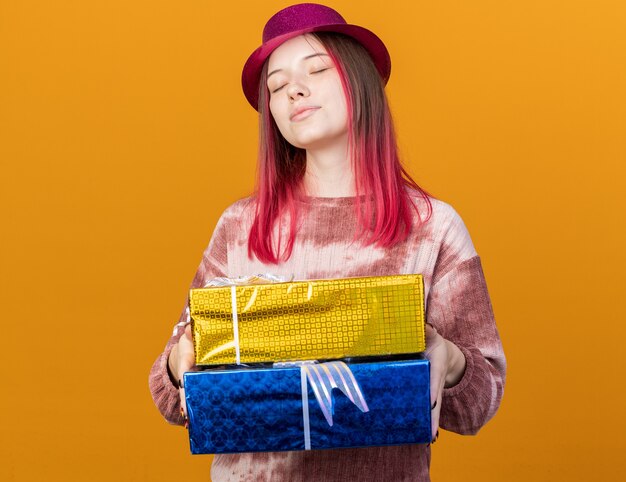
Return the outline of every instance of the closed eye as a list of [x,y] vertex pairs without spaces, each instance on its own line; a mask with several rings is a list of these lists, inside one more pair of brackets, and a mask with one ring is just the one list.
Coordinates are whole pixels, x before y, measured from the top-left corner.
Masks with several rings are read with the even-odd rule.
[[[311,72],[311,75],[314,74],[320,73],[330,69],[330,67],[327,67],[314,71]],[[272,94],[276,93],[283,89],[287,84],[283,84],[283,85],[271,91]]]

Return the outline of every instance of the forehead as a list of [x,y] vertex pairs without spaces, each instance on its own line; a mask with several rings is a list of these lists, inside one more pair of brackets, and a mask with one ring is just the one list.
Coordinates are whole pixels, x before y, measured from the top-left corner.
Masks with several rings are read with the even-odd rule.
[[321,43],[314,37],[310,35],[301,35],[286,41],[273,51],[268,60],[268,71],[279,69],[286,65],[299,61],[309,55],[316,53],[327,53],[327,51]]

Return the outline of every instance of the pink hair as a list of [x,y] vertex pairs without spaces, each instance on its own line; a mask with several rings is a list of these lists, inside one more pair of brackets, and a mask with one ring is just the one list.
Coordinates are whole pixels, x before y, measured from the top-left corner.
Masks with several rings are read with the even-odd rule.
[[[357,42],[341,34],[319,33],[313,35],[320,40],[337,68],[346,99],[348,112],[349,152],[353,165],[356,195],[356,214],[360,228],[354,237],[361,237],[364,244],[374,244],[381,247],[390,247],[406,239],[413,227],[411,209],[415,209],[420,224],[428,220],[433,212],[429,196],[411,177],[402,166],[399,158],[392,118],[381,78],[365,49]],[[302,194],[302,181],[306,166],[306,152],[289,144],[281,135],[270,112],[268,91],[266,86],[267,62],[259,86],[259,146],[255,217],[249,234],[248,251],[250,257],[254,254],[261,262],[277,264],[290,258],[295,240],[298,217],[297,200]],[[425,201],[427,213],[423,218],[406,188],[411,188]],[[278,222],[278,234],[273,232]],[[288,226],[285,237],[285,222]],[[285,238],[285,246],[280,246]]]

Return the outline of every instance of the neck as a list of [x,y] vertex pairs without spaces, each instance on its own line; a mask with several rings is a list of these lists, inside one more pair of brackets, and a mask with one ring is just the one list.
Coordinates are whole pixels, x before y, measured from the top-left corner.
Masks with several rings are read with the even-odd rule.
[[347,197],[355,195],[355,186],[354,175],[350,161],[347,154],[347,143],[319,149],[309,149],[306,153],[306,170],[304,178],[304,185],[306,193],[311,196],[324,197]]

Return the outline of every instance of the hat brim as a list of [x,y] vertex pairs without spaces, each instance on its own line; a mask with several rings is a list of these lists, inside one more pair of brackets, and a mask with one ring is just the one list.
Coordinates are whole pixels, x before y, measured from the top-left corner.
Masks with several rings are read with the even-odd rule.
[[371,56],[380,74],[384,84],[388,81],[391,71],[391,60],[387,49],[382,41],[372,32],[362,27],[348,24],[333,24],[306,28],[290,32],[273,38],[259,47],[250,55],[245,64],[242,73],[242,87],[247,100],[258,111],[259,82],[264,63],[274,50],[287,40],[307,33],[320,32],[335,32],[344,34],[353,38],[363,45]]

